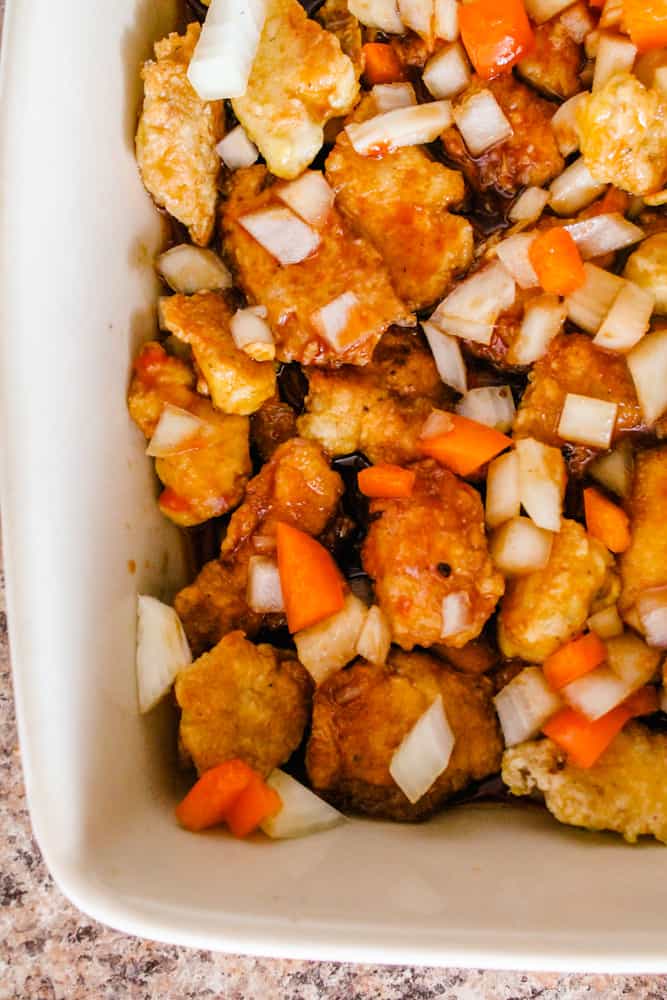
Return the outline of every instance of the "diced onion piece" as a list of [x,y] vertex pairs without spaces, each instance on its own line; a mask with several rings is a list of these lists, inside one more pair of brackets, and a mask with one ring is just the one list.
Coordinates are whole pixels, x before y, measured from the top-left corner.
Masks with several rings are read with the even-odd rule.
[[667,95],[667,66],[661,66],[655,69],[653,80],[653,88]]
[[158,257],[156,261],[157,269],[168,285],[176,292],[184,294],[193,294],[199,291],[214,291],[223,290],[231,286],[232,282],[230,273],[220,258],[213,251],[185,244],[173,247]]
[[342,609],[334,615],[293,635],[299,660],[312,676],[316,684],[321,684],[329,675],[342,668],[356,656],[356,647],[367,613],[367,607],[361,600],[352,594],[348,594]]
[[146,449],[146,454],[151,457],[160,458],[182,453],[202,447],[203,440],[207,425],[192,413],[168,403],[164,405],[154,432]]
[[192,662],[190,650],[180,619],[173,608],[148,595],[137,595],[137,650],[136,655],[139,707],[142,714],[151,710],[170,690],[180,670]]
[[662,586],[645,590],[637,598],[636,605],[638,616],[647,641],[652,647],[667,648],[667,586]]
[[509,213],[509,219],[513,222],[523,222],[528,223],[536,221],[541,215],[549,201],[550,195],[548,191],[538,187],[532,186],[525,189],[512,206]]
[[[620,23],[623,13],[623,0],[606,0],[603,7],[598,26],[602,29],[613,27]],[[627,66],[628,71],[632,66]]]
[[273,839],[285,839],[305,836],[337,826],[345,821],[344,815],[330,805],[290,775],[279,769],[274,769],[265,782],[277,792],[281,800],[282,806],[279,812],[264,821],[259,825],[263,832]]
[[336,352],[341,352],[358,338],[355,325],[352,321],[355,313],[360,303],[355,293],[351,292],[345,292],[313,313],[311,317],[311,321],[320,334]]
[[551,342],[562,329],[567,313],[566,305],[556,296],[547,294],[530,299],[526,304],[519,332],[508,353],[507,360],[510,364],[525,366],[530,365],[545,355]]
[[510,681],[493,699],[506,746],[511,747],[537,736],[545,722],[562,707],[562,700],[548,685],[541,669],[536,666],[530,666],[525,668]]
[[575,393],[567,393],[560,418],[558,433],[563,440],[600,448],[609,448],[616,420],[618,404]]
[[630,494],[633,476],[633,460],[631,448],[625,442],[621,442],[617,448],[607,454],[597,457],[588,467],[587,471],[594,479],[613,492],[623,498],[627,498]]
[[549,446],[532,438],[524,438],[516,441],[515,448],[518,460],[520,501],[526,512],[538,527],[554,532],[560,531],[563,499],[566,482],[565,464],[560,450]]
[[543,569],[549,560],[553,539],[553,533],[540,528],[527,517],[516,517],[507,521],[495,531],[490,544],[490,554],[498,569],[507,576],[516,576],[523,575]]
[[425,440],[429,438],[449,433],[453,428],[454,424],[450,414],[445,411],[433,409],[423,424],[420,434],[420,440]]
[[453,110],[455,123],[471,155],[477,157],[488,149],[510,137],[513,132],[511,125],[490,89],[474,93]]
[[516,409],[510,387],[505,386],[489,386],[477,388],[468,391],[456,406],[456,412],[470,419],[503,432],[509,431],[513,425]]
[[541,24],[549,20],[571,5],[575,0],[526,0],[525,7],[530,18],[538,24]]
[[535,238],[534,234],[519,233],[502,240],[496,247],[496,253],[499,259],[521,288],[525,289],[539,286],[539,280],[530,260],[529,253],[530,248]]
[[[457,316],[438,315],[438,326],[450,335],[458,338],[468,340],[485,345],[489,345],[493,336],[494,323],[485,323]],[[431,320],[435,319],[431,315]]]
[[586,92],[581,92],[568,99],[558,108],[551,119],[551,125],[561,154],[565,157],[570,155],[579,149],[579,140],[576,125],[576,110],[581,101],[587,96]]
[[319,247],[320,239],[318,234],[286,207],[273,207],[242,216],[238,220],[239,224],[261,245],[283,265],[296,264],[310,256]]
[[622,635],[611,638],[605,643],[607,651],[607,663],[611,670],[633,691],[654,680],[659,667],[662,655],[659,649],[653,648],[632,632],[628,632]]
[[349,0],[348,6],[349,12],[365,26],[377,28],[389,34],[403,34],[404,26],[399,14],[396,0]]
[[401,107],[417,105],[416,95],[412,84],[404,82],[386,84],[377,84],[373,86],[371,93],[374,99],[377,112],[379,114]]
[[278,613],[284,611],[284,602],[277,562],[265,556],[258,555],[250,557],[248,568],[247,602],[250,608],[258,614],[271,613]]
[[595,181],[592,177],[581,156],[565,169],[550,185],[550,206],[557,215],[573,215],[588,205],[606,189],[606,184]]
[[576,244],[583,259],[588,259],[596,257],[625,248],[643,239],[644,233],[642,229],[627,220],[619,213],[604,213],[563,227],[570,233]]
[[587,4],[579,3],[575,3],[564,11],[559,18],[559,22],[572,40],[578,44],[582,44],[587,34],[594,28],[595,24],[591,11]]
[[254,360],[259,361],[269,361],[275,359],[275,344],[271,330],[264,318],[267,310],[263,307],[250,307],[237,310],[230,322],[230,329],[235,345]]
[[485,513],[486,523],[489,528],[494,528],[513,518],[518,517],[520,512],[519,471],[518,458],[515,450],[511,450],[499,456],[489,464],[487,473],[486,486]]
[[469,628],[472,622],[472,609],[469,594],[464,591],[448,593],[442,600],[442,607],[441,611],[442,617],[441,638],[446,639],[452,639]]
[[432,35],[433,0],[398,0],[399,15],[405,26],[413,31],[428,42],[430,42]]
[[637,47],[633,45],[629,38],[602,32],[600,38],[596,58],[592,89],[593,93],[603,88],[610,78],[620,72],[630,72],[634,63],[637,53]]
[[385,615],[377,605],[373,605],[369,610],[357,642],[356,649],[357,654],[373,664],[384,664],[390,649],[392,634],[390,625]]
[[307,170],[299,178],[284,185],[280,185],[275,189],[278,197],[282,201],[306,222],[316,227],[321,227],[329,216],[333,205],[335,196],[334,192],[327,182],[323,174],[315,170]]
[[390,151],[406,146],[427,143],[433,141],[451,124],[452,118],[451,104],[447,101],[435,101],[427,104],[396,108],[360,123],[352,123],[346,126],[345,130],[355,151],[361,155],[371,155]]
[[447,41],[454,41],[459,37],[458,4],[457,0],[435,0],[434,5],[434,29],[435,37]]
[[621,635],[624,630],[624,624],[619,614],[616,603],[590,616],[587,620],[587,625],[590,630],[595,633],[602,639],[609,639]]
[[439,330],[429,322],[423,322],[422,327],[432,353],[438,374],[444,383],[463,395],[467,390],[467,374],[458,339]]
[[438,695],[404,738],[392,756],[389,768],[392,777],[411,803],[416,803],[430,788],[436,780],[447,768],[455,742],[455,736],[449,724],[443,705],[442,696]]
[[561,692],[566,701],[574,708],[590,720],[594,721],[613,709],[632,693],[632,689],[607,666],[602,665],[562,688]]
[[620,291],[597,333],[593,342],[596,346],[618,352],[626,352],[636,345],[648,331],[655,302],[654,294],[627,279],[625,284]]
[[511,307],[515,301],[516,291],[515,281],[503,265],[498,261],[486,266],[455,286],[454,290],[439,304],[429,321],[447,333],[484,344],[489,344],[493,334],[493,326],[500,312]]
[[[586,58],[593,61],[597,56],[601,36],[601,32],[597,29],[593,29],[586,35],[584,42],[584,46]],[[590,85],[592,85],[592,81],[594,74],[594,67],[591,67],[592,72],[590,80]]]
[[592,334],[596,333],[624,284],[625,280],[588,262],[584,264],[585,278],[584,284],[565,299],[568,317],[575,325]]
[[216,151],[227,167],[232,170],[248,167],[255,163],[259,155],[258,149],[250,139],[241,125],[237,125],[216,145]]
[[647,423],[652,424],[667,410],[667,329],[647,334],[627,355],[627,362],[635,387],[642,412]]
[[268,6],[267,0],[211,0],[204,24],[187,71],[188,80],[201,100],[208,101],[239,97],[244,95],[263,28]]
[[439,50],[427,61],[423,74],[423,82],[431,94],[437,99],[450,98],[455,96],[467,87],[471,79],[471,72],[467,57],[460,43],[456,42]]

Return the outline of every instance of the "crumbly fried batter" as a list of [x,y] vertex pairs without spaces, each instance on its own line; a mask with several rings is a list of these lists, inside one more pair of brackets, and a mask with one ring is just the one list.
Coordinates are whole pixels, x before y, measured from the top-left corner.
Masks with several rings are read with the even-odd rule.
[[486,84],[474,77],[471,87],[458,99],[463,100],[474,92],[489,88],[513,128],[513,135],[474,159],[469,154],[459,131],[453,126],[443,133],[442,140],[446,154],[462,168],[466,178],[474,189],[483,190],[492,187],[505,194],[515,194],[521,186],[543,186],[562,171],[565,163],[557,145],[551,121],[556,106],[538,96],[509,72]]
[[[459,648],[478,636],[504,590],[504,579],[494,567],[488,552],[481,500],[476,490],[433,461],[422,461],[412,467],[417,475],[411,498],[375,501],[370,504],[371,523],[362,551],[363,568],[374,579],[377,602],[391,624],[394,641],[409,651],[416,645],[427,647],[440,642]],[[446,595],[463,592],[470,601],[470,624],[457,633],[442,640],[442,602]]]
[[204,565],[193,582],[181,590],[175,597],[174,606],[182,623],[193,655],[198,656],[216,644],[233,629],[242,629],[250,638],[257,634],[263,622],[262,616],[253,612],[247,604],[248,555],[246,559],[223,563],[218,559],[212,560]]
[[647,589],[667,585],[667,447],[661,447],[636,454],[633,488],[627,507],[630,516],[631,538],[630,547],[620,556],[620,568],[622,586],[618,609],[629,624],[641,631],[641,625],[636,612],[635,603],[640,593]]
[[573,40],[561,17],[555,17],[550,20],[534,28],[535,43],[532,51],[517,64],[517,71],[523,79],[548,97],[555,97],[565,100],[582,90],[579,73],[584,61],[582,46]]
[[207,384],[214,405],[223,412],[244,415],[252,413],[276,393],[275,368],[271,361],[259,362],[252,359],[234,344],[229,325],[233,314],[223,295],[205,290],[190,296],[178,294],[162,298],[160,308],[162,325],[179,339],[191,346],[195,360]]
[[[624,272],[624,277],[634,282],[652,294],[655,299],[655,312],[663,315],[667,314],[667,231],[662,230],[655,233],[642,241],[638,248],[628,258]],[[660,221],[663,227],[667,223],[667,219],[663,216]]]
[[590,536],[580,524],[572,520],[562,519],[560,532],[554,535],[550,558],[544,569],[508,581],[498,618],[498,641],[503,655],[508,658],[518,657],[530,663],[541,663],[559,647],[579,633],[593,610],[598,610],[614,601],[618,588],[617,578],[613,572],[614,560],[606,548],[598,541]]
[[[278,360],[330,366],[367,364],[380,337],[391,324],[412,322],[411,311],[396,297],[381,257],[373,247],[362,238],[353,234],[338,212],[333,209],[321,234],[321,242],[316,252],[299,264],[282,266],[238,224],[238,217],[277,204],[265,166],[259,165],[236,172],[231,182],[230,195],[223,207],[222,220],[225,246],[235,265],[239,284],[253,304],[262,304],[268,309],[268,320],[273,332]],[[355,293],[360,303],[356,313],[359,338],[341,353],[337,353],[319,334],[312,321],[313,313],[346,292]]]
[[248,443],[249,423],[246,417],[223,414],[216,410],[209,401],[193,392],[194,374],[185,363],[168,355],[157,341],[144,344],[135,361],[133,376],[128,395],[128,405],[131,416],[148,440],[152,436],[165,403],[187,410],[206,423],[211,443],[192,450],[156,459],[155,467],[157,475],[168,489],[159,500],[163,513],[182,526],[194,525],[225,513],[240,502],[251,468]]
[[270,0],[267,15],[245,94],[232,101],[234,112],[265,158],[272,173],[281,178],[295,178],[311,163],[323,143],[323,126],[330,118],[348,113],[354,105],[358,92],[358,73],[349,58],[342,53],[339,40],[308,16],[297,0]]
[[[393,651],[386,665],[378,666],[359,659],[349,668],[336,673],[317,689],[314,699],[312,725],[306,760],[309,776],[314,790],[341,808],[401,821],[413,821],[426,818],[471,781],[481,779],[497,771],[500,765],[502,746],[491,701],[491,685],[487,678],[460,675],[429,654]],[[456,740],[448,766],[422,798],[413,806],[388,773],[392,757],[400,742],[438,695],[442,695],[444,709]]]
[[293,437],[297,436],[296,416],[293,409],[276,395],[264,403],[251,417],[251,439],[263,461],[270,459],[278,446]]
[[[412,309],[422,309],[443,297],[452,277],[466,269],[472,260],[473,242],[472,226],[465,218],[449,213],[448,208],[464,199],[464,183],[461,174],[432,160],[422,146],[411,146],[402,148],[378,158],[358,155],[354,150],[346,133],[341,131],[326,162],[326,177],[336,193],[336,204],[355,230],[370,242],[383,257],[396,292]],[[354,111],[351,120],[359,123],[376,114],[375,99],[368,94]]]
[[594,830],[618,831],[629,843],[635,843],[640,835],[650,835],[667,844],[667,735],[650,731],[639,723],[630,723],[614,740],[606,751],[592,767],[583,770],[567,762],[565,754],[549,739],[525,743],[505,751],[502,766],[502,779],[514,795],[531,795],[538,793],[543,797],[547,808],[559,822]]
[[176,699],[182,711],[179,733],[181,746],[191,758],[199,774],[229,759],[239,758],[265,776],[286,761],[301,741],[310,713],[312,684],[306,671],[291,652],[280,651],[267,644],[256,646],[246,639],[242,631],[235,631],[226,635],[210,652],[206,653],[179,674],[175,686]]
[[362,35],[360,23],[356,17],[350,13],[346,0],[326,0],[316,12],[316,20],[339,40],[342,50],[351,60],[358,78],[361,74],[364,64],[364,59],[362,51]]
[[146,61],[142,70],[144,85],[144,102],[136,137],[136,156],[144,184],[156,202],[187,227],[194,244],[207,245],[214,229],[220,159],[214,148],[224,134],[224,105],[223,101],[205,102],[200,100],[187,79],[187,69],[200,33],[200,24],[190,23],[184,36],[173,33],[155,44],[156,61]]

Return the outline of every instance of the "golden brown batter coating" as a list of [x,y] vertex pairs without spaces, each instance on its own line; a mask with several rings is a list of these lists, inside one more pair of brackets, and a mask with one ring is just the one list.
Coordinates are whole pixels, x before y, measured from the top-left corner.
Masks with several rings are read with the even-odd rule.
[[667,585],[667,446],[638,453],[635,459],[635,469],[632,493],[628,502],[627,511],[630,516],[631,540],[630,547],[620,556],[620,569],[622,586],[619,607],[622,616],[634,627],[642,630],[635,608],[635,603],[642,590]]
[[584,62],[582,46],[573,40],[566,25],[560,17],[555,17],[533,29],[535,42],[533,50],[517,64],[517,71],[524,80],[548,97],[555,97],[565,100],[582,90],[579,74]]
[[195,580],[176,595],[174,605],[183,625],[193,656],[199,656],[217,643],[232,630],[241,629],[250,637],[254,636],[263,624],[263,617],[250,609],[247,603],[248,555],[246,559],[233,562],[223,562],[218,559],[211,560],[202,567]]
[[265,402],[251,417],[251,440],[257,449],[262,461],[267,461],[273,454],[279,445],[293,437],[297,437],[296,416],[294,410],[276,395]]

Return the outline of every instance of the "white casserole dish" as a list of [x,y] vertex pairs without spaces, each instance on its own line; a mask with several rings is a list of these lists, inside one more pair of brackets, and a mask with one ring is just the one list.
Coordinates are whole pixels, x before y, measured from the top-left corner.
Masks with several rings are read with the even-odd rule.
[[151,259],[163,239],[162,222],[138,181],[132,142],[140,91],[139,66],[154,39],[176,23],[172,0],[120,0],[109,4],[11,0],[5,27],[2,116],[2,337],[3,512],[11,641],[22,757],[34,830],[49,867],[62,890],[87,914],[130,933],[198,947],[307,958],[604,971],[667,971],[665,887],[667,851],[650,843],[630,849],[620,839],[561,828],[541,810],[470,805],[415,827],[357,820],[302,841],[238,843],[221,833],[195,836],[178,829],[171,810],[180,790],[174,764],[173,726],[166,708],[145,719],[137,714],[134,669],[135,596],[137,589],[168,598],[184,575],[179,537],[156,510],[156,486],[143,440],[127,416],[124,401],[131,359],[139,342],[155,331],[155,284]]

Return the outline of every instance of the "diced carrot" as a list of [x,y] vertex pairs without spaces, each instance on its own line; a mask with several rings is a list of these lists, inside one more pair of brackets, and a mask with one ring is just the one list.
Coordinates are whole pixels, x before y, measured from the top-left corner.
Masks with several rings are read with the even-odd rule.
[[228,811],[255,775],[252,769],[240,759],[233,759],[224,762],[203,773],[176,809],[176,816],[182,826],[191,831],[196,832],[222,823],[226,818]]
[[552,689],[557,691],[579,678],[590,672],[607,658],[607,651],[602,641],[593,631],[565,644],[547,658],[543,665],[544,676]]
[[186,513],[192,508],[187,498],[183,497],[170,487],[166,487],[162,492],[158,500],[159,506],[166,511],[176,514],[182,514]]
[[377,42],[370,42],[363,45],[362,50],[365,62],[364,77],[369,85],[384,84],[401,81],[405,79],[404,69],[397,54],[391,45]]
[[656,687],[652,685],[646,685],[635,692],[626,699],[623,704],[631,713],[633,717],[637,717],[652,714],[658,711],[659,705],[658,693]]
[[623,9],[623,23],[633,42],[641,53],[653,49],[660,48],[667,45],[667,0],[624,0]]
[[419,443],[420,451],[444,465],[459,475],[466,476],[474,472],[512,444],[511,438],[488,426],[456,414],[446,414],[451,423],[451,429],[423,439]]
[[626,723],[633,716],[625,704],[621,704],[597,720],[592,722],[571,708],[562,709],[543,726],[543,732],[567,753],[569,759],[577,766],[583,768],[591,767],[607,748]]
[[458,10],[460,33],[469,58],[480,77],[489,80],[511,71],[512,66],[534,47],[534,35],[522,0],[472,0],[472,2],[460,4]]
[[585,282],[585,272],[583,262],[575,241],[567,230],[561,227],[555,227],[537,235],[529,247],[529,257],[541,285],[546,293],[560,295],[567,295],[573,292]]
[[358,474],[358,485],[362,494],[372,498],[401,498],[410,497],[412,493],[416,476],[414,471],[390,464],[379,464],[362,470]]
[[589,534],[601,541],[611,552],[618,553],[624,552],[630,544],[630,539],[629,519],[626,513],[616,504],[611,501],[595,488],[590,487],[583,490],[586,525]]
[[276,527],[277,560],[289,631],[295,633],[337,613],[344,605],[344,582],[342,576],[329,552],[311,536],[281,521]]
[[253,773],[249,782],[236,799],[227,813],[226,818],[228,826],[233,835],[237,837],[244,837],[253,831],[266,819],[274,815],[280,810],[282,803],[280,797],[276,791],[265,783],[258,774]]

